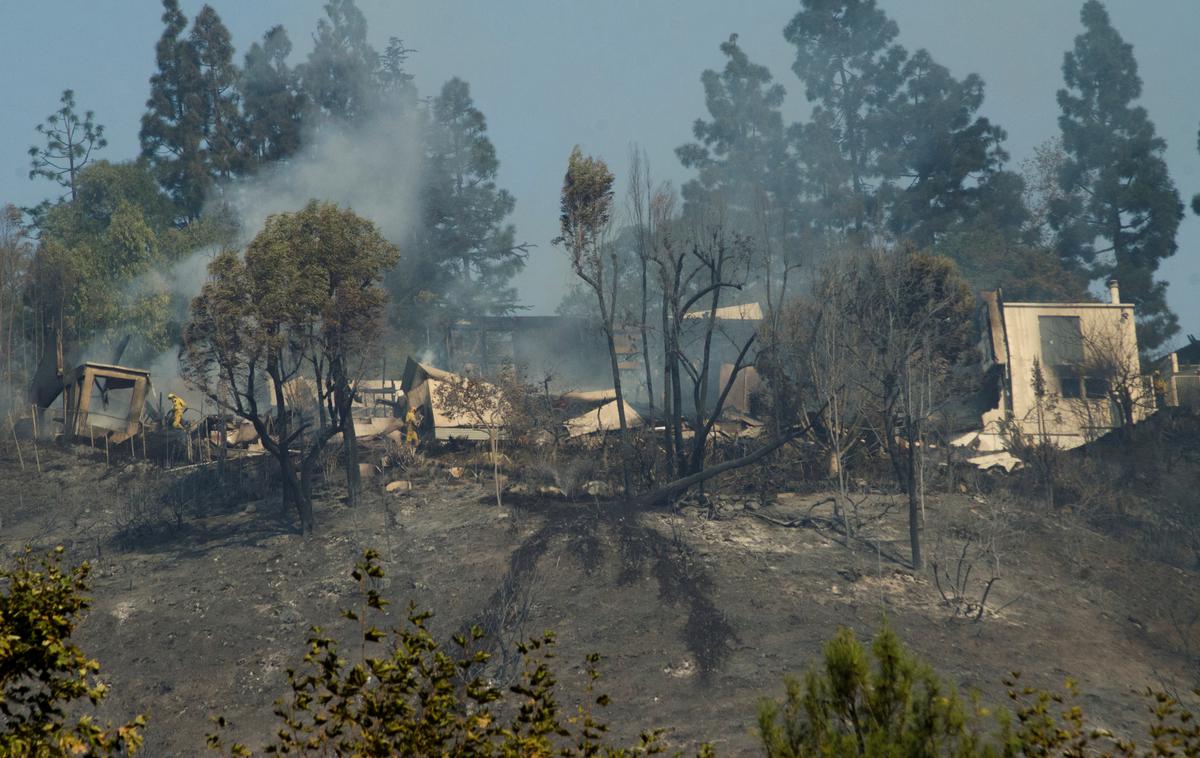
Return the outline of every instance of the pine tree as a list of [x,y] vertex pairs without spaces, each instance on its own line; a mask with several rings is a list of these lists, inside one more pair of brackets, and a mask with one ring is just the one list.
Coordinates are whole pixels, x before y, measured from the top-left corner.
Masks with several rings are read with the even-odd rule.
[[899,28],[872,0],[802,0],[802,8],[786,26],[783,36],[797,48],[793,70],[805,85],[805,97],[814,105],[811,122],[799,130],[800,157],[808,170],[825,226],[834,229],[868,232],[880,216],[877,193],[886,171],[885,163],[893,126],[887,116],[903,82],[903,68],[908,56],[904,48],[894,42]]
[[225,180],[242,169],[237,139],[242,130],[235,86],[240,74],[232,61],[233,49],[229,32],[216,12],[208,4],[202,7],[187,36],[182,36],[188,21],[179,8],[178,0],[163,0],[165,29],[156,47],[157,72],[151,77],[151,94],[140,132],[142,155],[150,161],[160,183],[176,203],[182,220],[187,223],[199,218],[205,199],[217,181]]
[[416,284],[439,295],[455,316],[511,313],[516,306],[516,292],[509,282],[524,266],[528,246],[515,243],[515,228],[506,221],[516,204],[511,194],[495,184],[499,163],[488,135],[485,115],[475,106],[467,83],[455,77],[447,82],[431,105],[425,187],[423,197],[424,222],[415,253],[426,276]]
[[45,147],[31,146],[28,152],[31,158],[30,179],[40,176],[50,179],[68,189],[72,202],[77,198],[77,175],[90,161],[94,151],[104,148],[108,144],[104,134],[104,126],[96,123],[94,111],[86,111],[81,119],[75,108],[74,92],[68,89],[63,92],[61,99],[62,107],[36,127],[36,131],[45,137],[46,143]]
[[325,5],[326,18],[320,20],[314,38],[314,46],[305,63],[299,67],[303,90],[312,108],[321,116],[347,123],[353,122],[371,112],[375,102],[376,78],[381,56],[367,43],[367,20],[353,0],[330,0]]
[[905,64],[902,71],[904,86],[891,113],[893,143],[881,159],[882,174],[887,177],[881,199],[886,203],[889,231],[920,246],[932,245],[941,234],[964,225],[980,224],[1003,231],[1010,238],[1018,237],[1026,215],[1022,201],[1023,179],[1002,169],[1009,156],[1003,147],[1005,131],[977,113],[984,99],[984,83],[978,75],[970,74],[960,82],[925,50],[918,50]]
[[697,177],[683,186],[684,214],[701,212],[715,202],[723,206],[731,223],[741,232],[759,237],[769,234],[776,239],[788,240],[796,235],[802,222],[802,213],[797,206],[800,195],[796,164],[789,151],[788,136],[780,110],[785,94],[783,86],[775,82],[767,67],[752,62],[738,44],[736,33],[719,47],[727,60],[723,71],[705,70],[701,77],[710,120],[697,119],[692,128],[697,141],[677,147],[676,154],[684,166],[697,171]]
[[1083,266],[1093,279],[1118,278],[1124,298],[1137,305],[1140,348],[1153,351],[1178,330],[1177,319],[1166,304],[1166,282],[1153,278],[1161,261],[1176,252],[1176,232],[1184,211],[1164,159],[1165,141],[1157,135],[1145,109],[1133,104],[1141,96],[1141,84],[1132,48],[1112,25],[1104,5],[1096,0],[1087,0],[1080,13],[1085,32],[1076,37],[1073,49],[1064,55],[1063,74],[1066,87],[1056,95],[1062,112],[1059,121],[1066,159],[1059,177],[1064,194],[1052,206],[1049,220],[1056,233],[1058,251],[1067,264]]
[[710,120],[697,119],[691,129],[698,142],[678,146],[675,153],[685,168],[696,169],[698,176],[683,187],[684,201],[690,205],[706,205],[716,193],[733,209],[749,212],[759,203],[763,192],[778,197],[794,190],[793,162],[787,152],[787,137],[780,108],[784,102],[784,86],[774,82],[768,67],[754,64],[738,45],[736,34],[720,45],[726,60],[725,68],[720,72],[709,70],[700,75]]
[[203,107],[204,159],[210,179],[226,180],[240,169],[240,159],[236,136],[242,131],[236,86],[240,74],[233,60],[233,47],[230,33],[212,6],[204,5],[194,20],[189,40],[196,53]]
[[184,221],[198,218],[209,183],[204,157],[205,111],[200,62],[194,45],[182,36],[188,20],[180,10],[178,0],[163,0],[164,12],[162,18],[165,28],[156,47],[157,70],[150,78],[151,92],[139,135],[143,156],[150,161],[159,182],[176,203]]
[[243,109],[242,130],[239,141],[246,169],[252,171],[258,166],[288,157],[299,150],[306,98],[300,90],[297,74],[286,63],[293,47],[283,26],[275,26],[264,34],[262,43],[253,43],[245,56],[242,74],[238,84]]

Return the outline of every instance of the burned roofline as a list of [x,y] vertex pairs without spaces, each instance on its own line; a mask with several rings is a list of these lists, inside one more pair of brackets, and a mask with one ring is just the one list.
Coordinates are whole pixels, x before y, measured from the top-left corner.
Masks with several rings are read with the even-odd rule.
[[74,367],[68,372],[67,376],[79,376],[85,369],[90,368],[98,371],[149,377],[151,373],[147,370],[143,369],[88,361],[90,362],[84,362]]
[[1048,303],[1034,302],[1012,302],[1004,301],[1002,304],[1005,308],[1010,307],[1033,308],[1043,309],[1052,308],[1069,308],[1073,309],[1086,308],[1131,309],[1135,307],[1133,303],[1110,303],[1088,302],[1067,303],[1063,302]]
[[592,319],[580,317],[550,315],[552,316],[485,316],[458,320],[451,323],[449,329],[462,328],[478,328],[510,330],[534,329],[569,325],[590,326],[596,323]]

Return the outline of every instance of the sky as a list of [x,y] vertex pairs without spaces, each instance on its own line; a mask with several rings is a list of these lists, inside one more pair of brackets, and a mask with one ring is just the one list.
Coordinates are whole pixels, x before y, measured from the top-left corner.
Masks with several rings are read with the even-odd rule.
[[[499,183],[515,195],[518,238],[536,245],[517,284],[530,313],[550,313],[572,279],[564,254],[549,243],[557,232],[558,194],[567,157],[575,144],[609,162],[622,184],[631,144],[647,151],[655,178],[681,184],[690,176],[675,159],[674,148],[690,140],[693,120],[705,115],[700,73],[725,64],[717,46],[734,32],[750,58],[767,66],[788,92],[786,116],[800,119],[807,111],[801,84],[791,72],[793,51],[781,31],[798,8],[799,0],[678,0],[587,2],[580,0],[358,0],[371,27],[371,41],[380,49],[395,35],[414,51],[408,65],[422,94],[433,94],[452,75],[469,81],[477,106],[485,113],[500,162]],[[74,88],[79,108],[94,110],[110,141],[102,157],[115,161],[136,156],[139,119],[144,110],[160,25],[161,5],[151,0],[65,0],[49,5],[31,0],[0,0],[0,75],[7,105],[0,109],[0,201],[29,206],[56,192],[47,180],[29,181],[27,148],[35,142],[34,126],[57,108],[62,89]],[[1058,134],[1055,92],[1061,85],[1061,58],[1080,30],[1078,0],[881,0],[880,6],[900,24],[900,41],[911,51],[925,47],[958,77],[977,72],[988,85],[981,113],[1006,128],[1014,168],[1041,143]],[[1144,85],[1142,103],[1168,144],[1167,161],[1185,204],[1200,190],[1197,130],[1200,119],[1200,56],[1195,35],[1200,26],[1200,3],[1195,0],[1107,0],[1114,25],[1134,48]],[[294,44],[293,63],[304,58],[322,8],[322,0],[210,0],[231,31],[239,56],[272,25],[284,24]],[[1189,332],[1200,336],[1200,218],[1189,213],[1180,228],[1178,253],[1160,268],[1182,328],[1176,344]],[[190,19],[203,4],[197,0],[181,0]]]

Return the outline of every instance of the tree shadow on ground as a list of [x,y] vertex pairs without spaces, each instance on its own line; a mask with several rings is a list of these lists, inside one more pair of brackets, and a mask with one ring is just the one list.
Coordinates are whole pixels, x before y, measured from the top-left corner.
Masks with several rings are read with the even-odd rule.
[[[510,499],[509,505],[542,517],[542,524],[512,552],[506,573],[479,613],[484,628],[502,626],[517,588],[525,586],[534,579],[539,561],[557,540],[562,540],[569,554],[586,573],[595,574],[611,556],[618,561],[617,586],[629,586],[649,574],[657,580],[659,597],[666,604],[687,609],[687,620],[680,631],[683,642],[697,663],[701,682],[705,682],[720,669],[738,638],[731,622],[713,601],[713,583],[710,575],[684,540],[677,536],[670,538],[641,523],[638,510],[618,502],[604,502],[595,507],[537,498]],[[503,629],[489,629],[493,634],[492,647],[509,643]]]

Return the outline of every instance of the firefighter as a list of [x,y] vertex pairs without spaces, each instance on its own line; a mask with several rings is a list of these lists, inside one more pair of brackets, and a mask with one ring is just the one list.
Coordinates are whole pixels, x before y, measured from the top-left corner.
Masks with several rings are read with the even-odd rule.
[[406,433],[405,438],[405,444],[416,448],[419,441],[417,431],[420,421],[416,409],[410,405],[405,416]]
[[183,424],[182,422],[184,413],[187,408],[186,402],[180,397],[170,392],[167,396],[172,405],[172,420],[171,427],[177,429],[183,429]]

